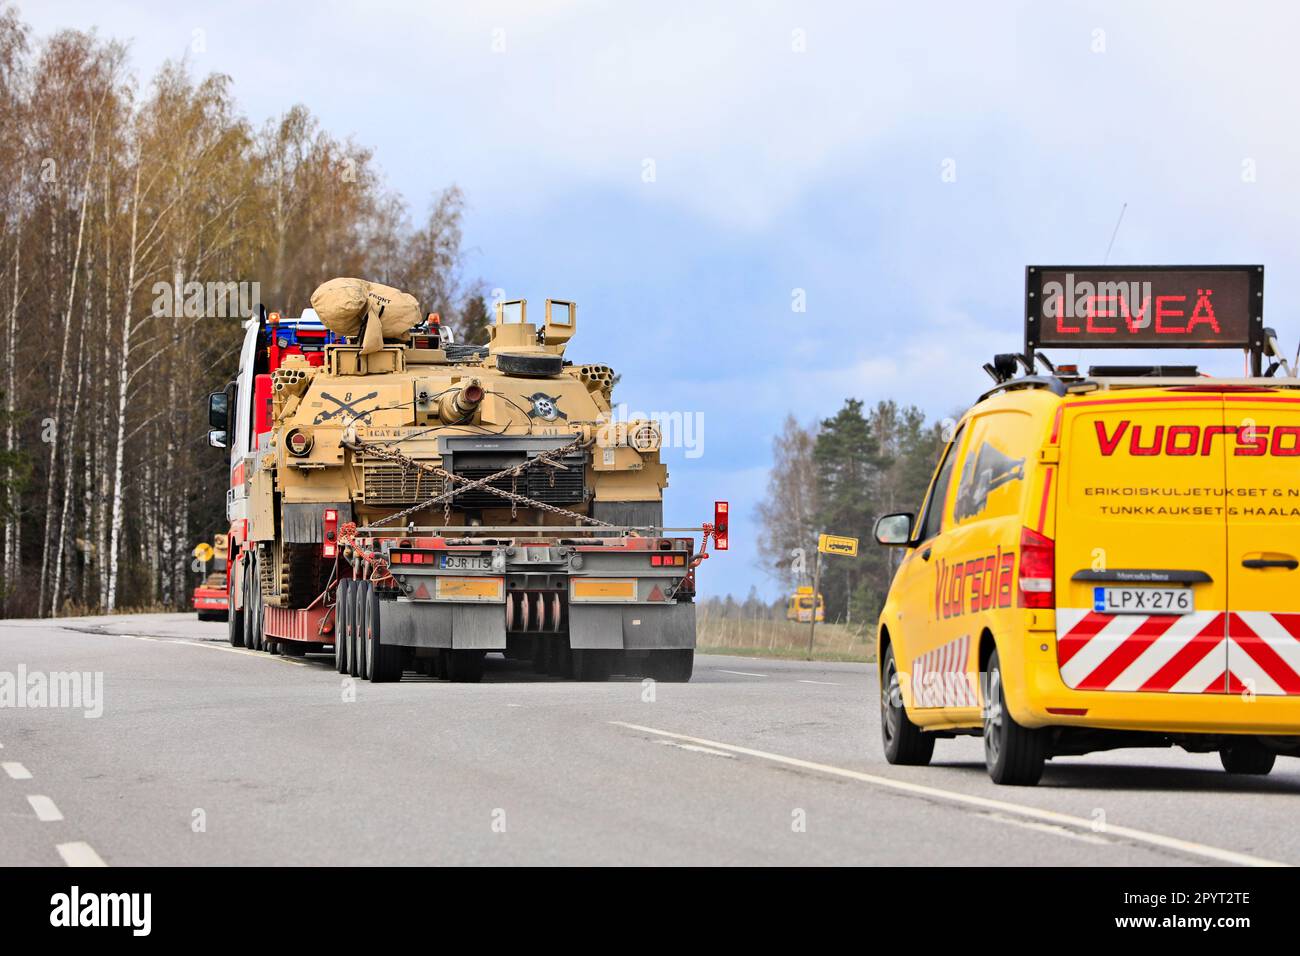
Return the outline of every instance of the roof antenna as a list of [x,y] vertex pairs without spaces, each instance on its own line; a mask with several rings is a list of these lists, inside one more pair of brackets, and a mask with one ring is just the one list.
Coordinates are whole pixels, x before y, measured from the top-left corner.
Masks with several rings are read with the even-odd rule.
[[1103,265],[1108,264],[1109,257],[1116,237],[1120,228],[1127,206],[1127,202],[1123,202],[1122,206],[1103,260]]

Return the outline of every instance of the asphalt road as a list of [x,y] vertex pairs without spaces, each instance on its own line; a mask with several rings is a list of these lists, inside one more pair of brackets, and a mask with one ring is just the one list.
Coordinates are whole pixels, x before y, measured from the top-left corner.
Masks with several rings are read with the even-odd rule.
[[635,679],[594,685],[541,678],[492,657],[484,684],[456,685],[411,677],[394,686],[343,681],[326,658],[288,659],[228,647],[223,624],[201,624],[188,614],[0,623],[0,673],[102,672],[102,715],[68,708],[0,708],[0,864],[217,865],[260,864],[1098,864],[1122,866],[1300,862],[1300,832],[1293,826],[1300,760],[1282,758],[1269,778],[1231,778],[1213,756],[1134,750],[1055,760],[1036,789],[994,787],[986,777],[978,739],[939,741],[931,768],[890,768],[880,753],[876,678],[870,666],[699,656],[692,683],[647,685]]

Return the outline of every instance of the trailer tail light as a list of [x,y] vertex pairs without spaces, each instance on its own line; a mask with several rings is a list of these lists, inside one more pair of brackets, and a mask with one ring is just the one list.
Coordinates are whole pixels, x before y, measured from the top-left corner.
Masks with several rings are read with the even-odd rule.
[[715,506],[714,531],[715,548],[720,551],[728,549],[728,518],[729,506],[727,501],[716,501]]
[[686,562],[685,554],[653,554],[651,557],[651,566],[685,566]]
[[337,537],[338,509],[328,508],[323,511],[323,556],[327,558],[334,558],[337,554]]
[[1053,540],[1029,528],[1022,528],[1018,577],[1019,605],[1026,608],[1050,609],[1055,607],[1054,592],[1054,544]]

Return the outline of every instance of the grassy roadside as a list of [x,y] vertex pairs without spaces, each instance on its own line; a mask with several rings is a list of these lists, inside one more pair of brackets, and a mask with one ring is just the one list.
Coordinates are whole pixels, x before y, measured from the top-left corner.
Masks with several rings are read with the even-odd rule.
[[[744,656],[808,659],[809,625],[779,620],[724,617],[700,613],[697,620],[697,649],[700,653],[731,654]],[[840,624],[817,624],[812,658],[816,660],[862,662],[874,661],[874,635],[867,630]]]

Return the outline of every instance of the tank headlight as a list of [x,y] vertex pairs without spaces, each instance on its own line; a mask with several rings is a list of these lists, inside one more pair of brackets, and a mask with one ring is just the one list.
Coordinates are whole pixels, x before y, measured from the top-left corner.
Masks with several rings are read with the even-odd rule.
[[628,442],[637,452],[652,452],[659,449],[661,441],[661,436],[657,425],[652,422],[641,422],[632,427],[628,434]]
[[286,450],[291,454],[297,457],[304,457],[309,454],[314,443],[312,436],[301,429],[293,428],[286,437]]

